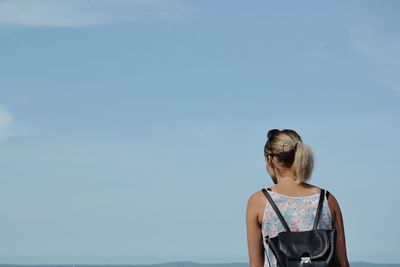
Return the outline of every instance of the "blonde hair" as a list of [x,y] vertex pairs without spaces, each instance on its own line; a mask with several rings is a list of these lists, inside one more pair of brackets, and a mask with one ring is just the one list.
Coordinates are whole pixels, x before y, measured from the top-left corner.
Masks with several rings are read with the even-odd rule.
[[268,139],[264,147],[264,155],[267,159],[268,155],[275,156],[282,167],[293,169],[295,174],[295,182],[299,184],[310,179],[314,164],[314,154],[311,147],[303,143],[301,137],[296,131],[289,129],[280,130],[276,129],[268,131]]

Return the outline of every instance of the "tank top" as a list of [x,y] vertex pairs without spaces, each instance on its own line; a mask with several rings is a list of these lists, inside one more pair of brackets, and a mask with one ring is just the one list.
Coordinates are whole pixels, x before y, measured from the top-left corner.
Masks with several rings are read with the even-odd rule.
[[[312,230],[320,194],[302,197],[294,197],[288,196],[268,190],[268,192],[282,214],[291,231],[305,231]],[[265,256],[264,267],[277,267],[277,261],[271,250],[269,248],[265,241],[265,236],[268,235],[272,238],[276,236],[280,232],[286,231],[283,226],[272,207],[265,197],[265,208],[262,221],[262,230],[263,242],[265,250]],[[325,196],[317,226],[317,229],[332,229],[332,216],[328,204],[326,194]]]

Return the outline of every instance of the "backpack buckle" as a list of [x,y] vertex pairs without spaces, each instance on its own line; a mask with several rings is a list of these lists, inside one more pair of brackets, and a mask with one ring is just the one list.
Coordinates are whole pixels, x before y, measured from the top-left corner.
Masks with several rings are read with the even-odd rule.
[[311,264],[311,258],[309,257],[301,257],[301,264]]

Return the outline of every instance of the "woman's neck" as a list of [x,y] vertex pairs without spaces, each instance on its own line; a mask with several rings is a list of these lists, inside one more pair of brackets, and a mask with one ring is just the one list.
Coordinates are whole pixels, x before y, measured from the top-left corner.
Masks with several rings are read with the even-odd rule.
[[296,188],[300,185],[295,182],[295,177],[292,175],[286,175],[282,176],[277,176],[276,179],[277,183],[276,183],[275,187],[280,188]]

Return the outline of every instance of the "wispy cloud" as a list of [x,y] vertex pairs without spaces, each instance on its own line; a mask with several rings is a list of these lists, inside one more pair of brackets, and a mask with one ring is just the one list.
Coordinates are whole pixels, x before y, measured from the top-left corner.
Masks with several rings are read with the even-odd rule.
[[310,67],[310,68],[317,69],[319,68],[319,64],[325,60],[329,60],[333,58],[334,56],[332,53],[328,52],[322,44],[318,44],[315,48],[310,51],[303,53],[297,54],[297,58],[306,65]]
[[368,63],[369,61],[375,79],[384,85],[400,93],[400,36],[394,34],[382,33],[374,31],[370,28],[362,28],[352,29],[350,32],[351,40],[351,44],[354,51],[365,58]]
[[186,19],[188,16],[189,8],[177,0],[74,0],[0,0],[0,25],[48,26],[57,27],[78,27],[91,26],[123,22],[137,22],[160,21],[178,21]]
[[313,60],[324,59],[328,59],[334,56],[332,54],[326,50],[323,46],[320,45],[316,47],[316,48],[309,52],[302,55],[305,58]]
[[25,135],[29,132],[28,129],[24,129],[19,125],[16,122],[13,115],[7,110],[4,106],[0,105],[0,141],[3,141],[12,137],[18,136]]

